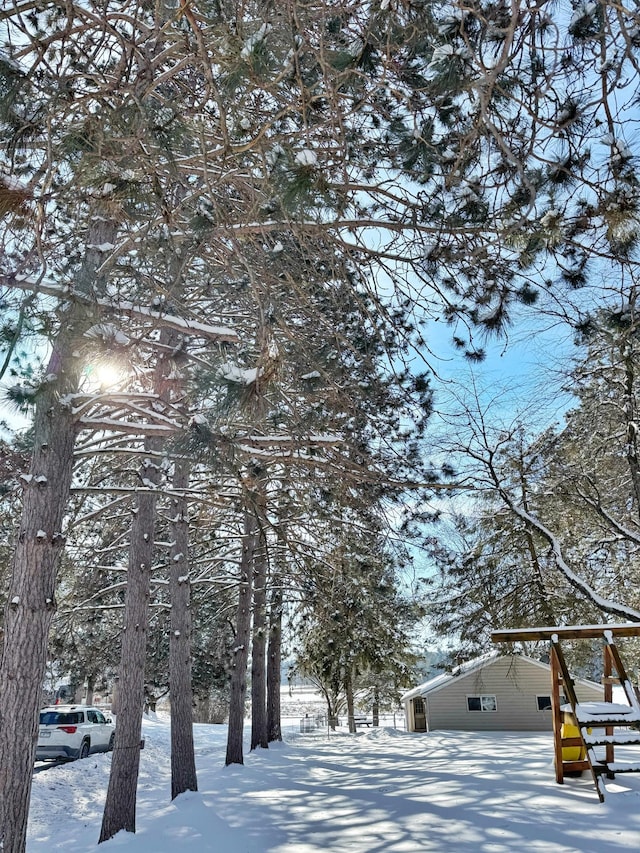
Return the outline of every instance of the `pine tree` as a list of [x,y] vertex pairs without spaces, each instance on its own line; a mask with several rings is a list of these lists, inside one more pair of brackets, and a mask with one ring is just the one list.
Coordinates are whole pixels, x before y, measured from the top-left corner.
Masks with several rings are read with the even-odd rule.
[[350,731],[355,731],[354,712],[356,694],[360,691],[369,694],[374,690],[377,699],[398,700],[399,689],[408,685],[415,660],[411,647],[410,630],[421,613],[398,592],[397,566],[382,544],[379,530],[377,534],[377,547],[372,547],[372,542],[376,542],[376,528],[372,525],[365,533],[351,537],[325,556],[325,563],[315,565],[306,580],[299,618],[299,637],[296,650],[296,667],[301,674],[312,679],[326,698],[329,720],[334,722],[343,701],[346,705]]

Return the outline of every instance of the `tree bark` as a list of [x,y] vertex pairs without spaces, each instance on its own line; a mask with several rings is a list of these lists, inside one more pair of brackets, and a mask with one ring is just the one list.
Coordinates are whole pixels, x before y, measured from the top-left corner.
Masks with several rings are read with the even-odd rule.
[[356,733],[355,716],[353,682],[351,673],[349,672],[345,677],[345,683],[344,685],[346,697],[349,732]]
[[[110,777],[99,842],[108,840],[121,830],[135,833],[136,801],[139,766],[142,717],[144,706],[144,671],[145,667],[150,580],[154,550],[156,495],[152,492],[140,492],[137,497],[131,529],[127,581],[118,688],[118,711]],[[158,465],[150,458],[144,458],[141,474],[144,480],[157,484],[159,480]],[[144,447],[149,451],[157,449],[158,439],[147,439]]]
[[622,410],[624,414],[624,424],[626,432],[625,454],[630,474],[635,501],[636,511],[640,515],[640,464],[638,456],[638,434],[637,415],[635,401],[635,384],[636,366],[632,346],[625,345],[621,354],[624,371],[624,394]]
[[335,731],[338,724],[339,702],[338,697],[330,695],[325,689],[324,694],[327,705],[328,723],[331,730]]
[[376,685],[373,690],[372,707],[372,727],[379,727],[379,716],[380,708],[379,691]]
[[254,511],[246,504],[244,519],[244,525],[236,618],[236,632],[230,689],[230,701],[227,746],[225,764],[243,764],[244,707],[246,694],[246,680],[249,642],[250,638],[253,563],[257,541],[257,519]]
[[267,737],[269,742],[282,741],[281,720],[281,700],[280,696],[281,662],[282,612],[282,592],[281,587],[273,589],[271,595],[269,637],[267,657]]
[[[260,747],[268,749],[266,693],[266,663],[267,641],[266,607],[267,563],[266,539],[264,528],[261,523],[258,545],[254,560],[253,575],[253,616],[251,686],[251,750]],[[262,495],[260,509],[264,509]],[[264,515],[260,512],[261,520]]]
[[[170,550],[170,576],[171,622],[169,668],[169,685],[171,705],[171,799],[188,790],[197,791],[197,783],[193,731],[193,705],[191,663],[191,621],[188,549],[189,545],[188,512],[187,500],[183,497],[174,497],[171,502],[172,508],[170,523],[172,544]],[[177,491],[187,489],[189,481],[189,464],[184,460],[176,460],[172,487]]]
[[[75,430],[69,411],[62,411],[53,389],[44,393],[38,403],[35,422],[36,445],[30,470],[31,480],[25,488],[22,519],[13,561],[12,577],[5,614],[4,649],[0,671],[0,848],[5,853],[20,853],[25,849],[28,808],[37,739],[41,689],[46,667],[48,634],[55,607],[55,590],[58,564],[64,541],[61,531],[64,512],[68,499],[72,473]],[[46,483],[36,484],[35,477],[46,477]]]
[[[157,494],[152,490],[138,493],[132,522],[118,691],[118,713],[110,777],[99,842],[108,840],[121,830],[135,833],[136,798],[140,753],[142,721],[145,699],[145,670],[150,584],[155,542],[155,521]],[[144,450],[153,455],[144,458],[140,478],[147,488],[159,485],[161,474],[157,461],[158,453],[163,447],[163,438],[147,437]],[[154,371],[153,382],[154,390],[162,400],[170,401],[177,379],[171,378],[174,373],[173,357],[159,358]],[[173,329],[163,328],[160,333],[161,351],[172,352],[178,334]]]
[[[94,321],[89,305],[73,301],[63,317],[47,370],[47,376],[37,396],[34,423],[34,446],[29,473],[25,480],[22,516],[11,566],[11,578],[5,614],[4,643],[0,667],[0,849],[5,853],[21,853],[25,850],[28,810],[37,738],[42,684],[46,669],[48,634],[54,612],[57,571],[64,542],[62,530],[73,471],[76,426],[66,396],[77,391],[82,367],[77,353],[77,342]],[[95,278],[95,270],[104,257],[97,250],[87,249],[84,262],[75,279],[75,290],[84,295],[100,288],[103,280]],[[112,222],[97,217],[89,231],[87,246],[114,241],[116,229]]]
[[86,687],[84,699],[86,705],[93,705],[94,697],[94,691],[95,679],[93,675],[89,675],[86,680]]

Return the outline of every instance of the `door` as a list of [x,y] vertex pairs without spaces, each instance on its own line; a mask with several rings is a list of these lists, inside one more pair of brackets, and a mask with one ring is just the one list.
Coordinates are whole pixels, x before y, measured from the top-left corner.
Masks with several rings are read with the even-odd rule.
[[91,709],[86,711],[88,722],[92,724],[90,734],[92,750],[106,750],[107,748],[111,732],[111,728],[106,724],[106,720],[103,714],[97,710]]
[[417,732],[427,732],[426,706],[424,698],[420,697],[417,697],[412,700],[413,702],[414,730]]

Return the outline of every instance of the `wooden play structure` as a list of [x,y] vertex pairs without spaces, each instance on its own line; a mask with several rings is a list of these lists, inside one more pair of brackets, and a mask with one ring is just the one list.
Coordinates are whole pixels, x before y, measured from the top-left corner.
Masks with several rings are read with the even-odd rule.
[[[638,693],[628,677],[615,642],[615,637],[640,637],[640,623],[581,626],[564,626],[505,630],[492,633],[492,642],[497,643],[547,640],[550,644],[550,660],[552,676],[551,696],[554,739],[554,759],[557,783],[563,784],[565,774],[587,770],[591,773],[600,802],[604,801],[603,775],[612,780],[616,773],[640,772],[640,754],[635,762],[627,763],[615,762],[614,746],[640,745],[640,702]],[[573,679],[568,669],[562,649],[562,641],[600,638],[603,642],[603,702],[580,703],[577,698]],[[620,684],[623,689],[627,704],[613,703],[612,698],[613,684]]]

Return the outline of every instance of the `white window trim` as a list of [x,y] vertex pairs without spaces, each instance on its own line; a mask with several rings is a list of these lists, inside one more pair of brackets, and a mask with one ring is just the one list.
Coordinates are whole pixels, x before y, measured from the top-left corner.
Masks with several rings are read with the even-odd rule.
[[[498,711],[497,695],[493,694],[469,694],[466,696],[467,706],[467,712],[472,713],[493,713]],[[469,707],[469,700],[470,698],[480,699],[480,709],[474,710]],[[493,699],[495,707],[491,708],[483,708],[483,699]]]

